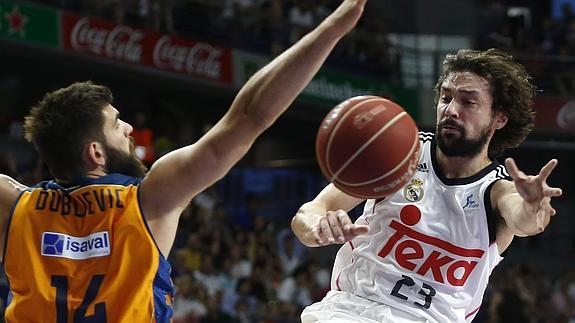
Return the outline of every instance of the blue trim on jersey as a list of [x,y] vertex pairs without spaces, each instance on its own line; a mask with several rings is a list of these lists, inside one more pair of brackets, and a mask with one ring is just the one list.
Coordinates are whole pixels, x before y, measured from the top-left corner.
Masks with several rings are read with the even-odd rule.
[[5,311],[7,309],[11,302],[13,298],[13,294],[10,288],[7,296],[7,299],[5,307]]
[[175,288],[171,278],[171,265],[165,258],[157,244],[151,231],[142,208],[141,197],[141,186],[138,185],[137,190],[138,207],[144,224],[159,253],[159,264],[157,273],[154,280],[153,289],[154,298],[155,316],[157,323],[170,322],[173,315],[173,304],[168,304],[166,298],[168,297],[173,300],[175,293]]
[[173,307],[172,302],[175,292],[175,288],[170,277],[171,271],[171,266],[160,252],[158,270],[154,282],[153,287],[155,314],[156,323],[169,323],[173,315]]
[[149,235],[154,243],[155,247],[161,255],[162,253],[152,233],[145,216],[141,201],[141,186],[137,185],[137,190],[138,208],[143,222],[146,228]]
[[38,188],[58,190],[62,190],[70,192],[75,190],[81,187],[91,185],[123,185],[121,186],[137,185],[141,183],[142,179],[128,176],[122,174],[116,173],[112,173],[107,175],[95,178],[83,177],[76,180],[70,183],[64,184],[59,183],[54,180],[40,182],[32,187]]

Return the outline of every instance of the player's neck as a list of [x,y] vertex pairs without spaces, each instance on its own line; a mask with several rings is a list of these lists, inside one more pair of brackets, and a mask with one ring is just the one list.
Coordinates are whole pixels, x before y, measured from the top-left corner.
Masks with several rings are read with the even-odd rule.
[[98,168],[90,171],[88,171],[78,178],[63,178],[55,177],[54,180],[58,183],[64,185],[72,183],[76,181],[81,178],[98,178],[104,176],[106,176],[108,173],[104,170],[100,168]]
[[104,176],[105,176],[109,173],[107,171],[100,167],[99,167],[89,171],[85,174],[85,177],[92,178],[98,178]]
[[443,154],[443,152],[437,146],[437,160],[440,168],[443,174],[446,178],[464,178],[475,175],[491,163],[491,161],[488,157],[486,148],[474,157],[449,157]]

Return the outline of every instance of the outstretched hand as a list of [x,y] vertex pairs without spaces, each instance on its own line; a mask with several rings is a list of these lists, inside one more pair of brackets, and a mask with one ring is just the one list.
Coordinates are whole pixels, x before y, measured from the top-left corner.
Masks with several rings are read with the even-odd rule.
[[323,246],[333,244],[340,244],[351,240],[357,236],[368,233],[369,229],[368,225],[361,225],[353,224],[347,213],[342,210],[337,211],[328,211],[326,215],[321,218],[319,223],[311,232],[314,239],[318,246]]
[[559,188],[550,187],[547,183],[547,179],[558,163],[557,159],[553,159],[543,166],[538,175],[527,175],[517,167],[515,161],[511,158],[505,159],[505,165],[509,173],[512,178],[518,193],[523,199],[525,203],[527,211],[535,215],[536,219],[537,227],[542,231],[546,225],[546,219],[550,216],[555,215],[556,211],[551,205],[551,198],[561,196],[563,191]]

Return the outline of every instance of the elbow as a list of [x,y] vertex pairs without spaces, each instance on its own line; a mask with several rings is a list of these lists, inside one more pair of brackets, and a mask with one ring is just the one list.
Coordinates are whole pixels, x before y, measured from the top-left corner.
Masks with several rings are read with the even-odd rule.
[[240,93],[236,99],[233,109],[231,110],[238,121],[242,122],[246,122],[251,125],[251,127],[259,133],[264,131],[271,126],[277,117],[270,113],[270,104],[265,104],[262,99],[258,99],[257,94],[251,93],[251,91],[247,91],[244,93]]

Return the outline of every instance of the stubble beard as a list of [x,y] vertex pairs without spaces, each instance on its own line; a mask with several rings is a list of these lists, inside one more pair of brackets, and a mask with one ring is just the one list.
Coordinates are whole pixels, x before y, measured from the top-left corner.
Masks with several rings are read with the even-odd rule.
[[[458,124],[453,119],[447,119],[437,124],[436,128],[437,140],[438,146],[443,154],[448,157],[460,157],[469,158],[477,156],[489,142],[490,137],[489,135],[491,124],[484,127],[478,137],[474,138],[468,138],[466,130],[464,127]],[[451,134],[444,135],[441,129],[445,126],[456,128],[460,135],[449,133]]]
[[109,145],[105,145],[106,149],[107,161],[107,169],[106,169],[108,173],[118,173],[129,176],[138,178],[142,177],[147,173],[148,169],[144,164],[135,154],[133,140],[130,144],[130,153],[127,153],[116,148],[110,147]]

